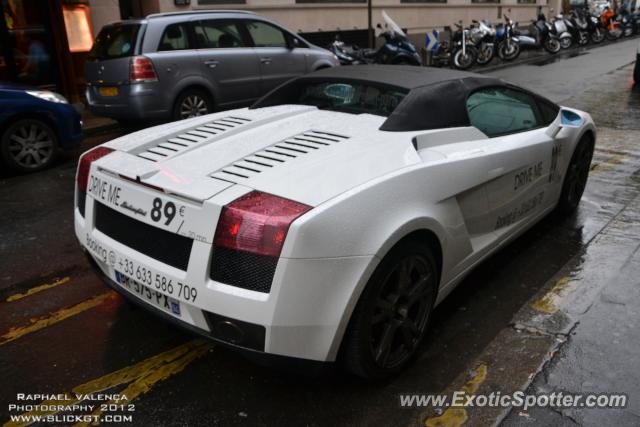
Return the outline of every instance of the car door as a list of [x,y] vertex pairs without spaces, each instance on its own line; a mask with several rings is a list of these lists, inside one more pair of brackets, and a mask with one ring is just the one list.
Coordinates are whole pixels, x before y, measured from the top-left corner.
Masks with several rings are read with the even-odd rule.
[[191,24],[187,21],[168,24],[162,32],[156,51],[144,54],[151,59],[158,75],[160,86],[152,94],[159,99],[164,98],[163,105],[173,105],[176,95],[174,88],[179,87],[181,80],[200,74],[198,53],[195,48]]
[[244,20],[247,31],[252,40],[255,51],[260,61],[261,80],[260,91],[264,94],[290,79],[306,73],[307,69],[306,62],[306,56],[303,51],[304,47],[296,49],[291,35],[271,23],[257,20]]
[[487,150],[488,164],[486,189],[489,206],[489,220],[498,236],[508,235],[518,230],[546,208],[554,203],[554,196],[550,191],[550,179],[558,162],[554,147],[557,143],[546,131],[545,120],[541,115],[534,97],[528,93],[507,87],[492,87],[478,90],[468,97],[467,108],[471,124],[490,137]]
[[259,59],[239,24],[237,20],[228,20],[213,19],[194,22],[194,30],[202,69],[206,76],[214,83],[218,92],[216,102],[219,106],[228,107],[250,103],[259,97],[261,76]]

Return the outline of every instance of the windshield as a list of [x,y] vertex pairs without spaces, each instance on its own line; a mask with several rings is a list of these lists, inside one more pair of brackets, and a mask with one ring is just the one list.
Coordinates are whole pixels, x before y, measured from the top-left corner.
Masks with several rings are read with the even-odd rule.
[[[320,109],[358,114],[364,113],[385,116],[389,116],[405,96],[407,92],[399,88],[384,86],[368,83],[359,83],[343,81],[319,82],[306,82],[302,81],[271,94],[259,104],[275,105],[281,104],[298,104],[314,106]],[[280,98],[276,104],[271,102],[270,97]]]
[[100,60],[112,59],[131,56],[133,55],[135,45],[140,24],[129,24],[125,25],[115,25],[104,27],[100,32],[89,54],[89,59]]
[[382,12],[382,16],[386,24],[387,25],[395,32],[402,36],[406,36],[406,35],[403,31],[391,18],[384,10]]
[[371,114],[385,116],[389,116],[408,93],[406,89],[376,83],[337,79],[326,80],[312,79],[303,79],[290,82],[276,89],[255,103],[251,108],[261,108],[270,106],[291,104],[315,106],[320,109],[357,114]]

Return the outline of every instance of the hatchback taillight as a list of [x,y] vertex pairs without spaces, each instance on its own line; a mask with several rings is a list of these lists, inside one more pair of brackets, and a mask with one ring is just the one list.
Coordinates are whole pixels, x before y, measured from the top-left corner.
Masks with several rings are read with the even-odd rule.
[[297,202],[257,191],[253,191],[224,207],[219,220],[214,239],[214,246],[261,255],[275,257],[279,256],[290,225],[297,218],[312,208],[311,207]]
[[77,192],[77,204],[81,214],[84,216],[84,212],[89,175],[91,163],[109,154],[115,150],[105,147],[97,147],[81,155],[79,162],[76,178]]
[[133,56],[130,61],[130,82],[148,82],[157,81],[158,77],[153,64],[151,60],[144,56]]

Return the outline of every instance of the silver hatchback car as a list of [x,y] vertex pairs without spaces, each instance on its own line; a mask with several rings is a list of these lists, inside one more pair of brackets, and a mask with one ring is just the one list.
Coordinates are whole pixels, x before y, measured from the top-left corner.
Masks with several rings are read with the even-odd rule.
[[155,14],[141,20],[126,20],[105,26],[100,32],[85,64],[86,96],[92,114],[113,118],[122,122],[131,122],[143,120],[177,120],[209,113],[218,110],[248,105],[271,90],[293,77],[323,68],[339,65],[337,58],[330,52],[314,45],[265,18],[250,12],[230,11],[202,11],[198,12]]

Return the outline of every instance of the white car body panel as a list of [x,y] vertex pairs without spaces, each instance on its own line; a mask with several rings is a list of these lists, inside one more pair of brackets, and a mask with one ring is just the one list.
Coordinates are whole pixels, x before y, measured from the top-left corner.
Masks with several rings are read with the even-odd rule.
[[[266,327],[265,353],[322,361],[335,360],[347,323],[363,289],[378,263],[397,242],[412,232],[427,231],[437,237],[443,253],[439,301],[479,262],[528,228],[555,207],[572,151],[583,134],[596,129],[588,113],[577,111],[584,123],[579,127],[562,127],[554,138],[547,127],[499,138],[488,138],[474,127],[412,132],[387,132],[378,130],[385,118],[317,110],[313,107],[292,105],[222,112],[140,131],[103,144],[117,151],[92,163],[84,217],[75,208],[75,234],[105,275],[113,280],[116,269],[111,257],[131,259],[135,266],[198,289],[197,303],[173,294],[183,307],[181,320],[202,330],[210,330],[202,310]],[[314,208],[291,223],[269,293],[257,292],[213,281],[209,276],[213,237],[222,207],[254,189],[303,203]],[[194,240],[187,271],[179,270],[131,249],[105,235],[93,226],[94,204],[102,203],[130,218]],[[266,166],[250,162],[266,160],[255,156],[295,136],[307,133],[320,142],[324,131],[331,140],[293,158],[280,157]],[[136,210],[148,211],[155,198],[174,202],[181,215],[167,226]],[[165,144],[170,140],[180,140],[188,131],[195,138],[184,147]],[[215,136],[199,129],[214,123],[221,129]],[[236,169],[238,164],[260,171]],[[234,171],[245,176],[231,175],[223,170]]]

